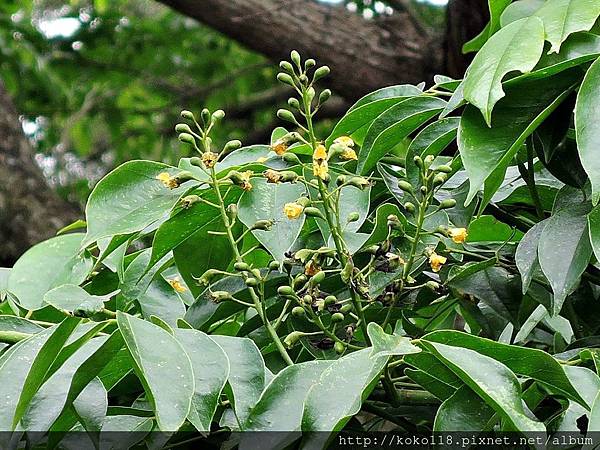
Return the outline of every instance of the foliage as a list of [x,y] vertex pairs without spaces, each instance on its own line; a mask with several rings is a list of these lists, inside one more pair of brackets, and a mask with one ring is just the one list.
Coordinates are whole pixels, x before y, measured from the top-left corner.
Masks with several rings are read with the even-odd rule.
[[[291,433],[269,435],[268,448],[281,448],[302,438],[302,445],[321,448],[340,430],[389,430],[390,424],[404,430],[534,431],[552,436],[557,431],[598,431],[598,315],[600,235],[596,151],[598,145],[600,37],[585,2],[572,2],[570,14],[563,14],[565,2],[548,0],[535,9],[523,0],[507,5],[478,43],[481,47],[463,81],[437,76],[433,86],[388,86],[357,101],[325,140],[315,133],[314,118],[331,94],[327,89],[317,92],[314,83],[330,71],[293,51],[277,78],[295,94],[277,114],[291,129],[275,128],[270,144],[245,147],[236,139],[217,146],[211,136],[224,120],[223,110],[180,113],[185,121],[176,126],[180,141],[196,155],[173,166],[151,161],[126,162],[101,180],[88,199],[85,232],[64,233],[29,250],[13,268],[0,271],[4,299],[0,321],[0,382],[3,387],[1,429],[13,431],[14,441],[30,430],[88,430],[134,430],[150,446],[151,430],[165,431],[170,444],[193,436],[228,439],[221,430],[286,431]],[[250,433],[233,443],[245,448],[256,445]],[[32,433],[28,443],[38,445],[42,437]],[[50,434],[50,447],[56,446],[59,434]],[[555,36],[558,20],[564,32]]]

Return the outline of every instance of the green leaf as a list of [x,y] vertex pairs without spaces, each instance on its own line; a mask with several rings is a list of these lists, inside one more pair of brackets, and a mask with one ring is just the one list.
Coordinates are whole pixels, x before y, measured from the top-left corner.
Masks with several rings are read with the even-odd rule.
[[548,353],[538,349],[506,344],[461,332],[448,330],[440,330],[427,334],[421,339],[431,342],[435,342],[455,347],[459,347],[475,351],[480,354],[498,361],[505,365],[515,374],[533,379],[540,383],[553,392],[567,397],[579,403],[584,407],[588,407],[585,400],[571,382],[562,365]]
[[515,263],[521,275],[522,289],[523,294],[526,293],[535,274],[542,270],[539,264],[538,251],[538,247],[542,233],[547,223],[547,220],[543,220],[532,227],[524,236],[518,244],[515,254]]
[[520,0],[510,4],[504,11],[500,18],[501,26],[504,27],[513,22],[525,18],[532,16],[545,4],[545,0]]
[[13,431],[20,421],[28,406],[30,401],[43,383],[46,376],[57,355],[79,322],[78,319],[68,318],[59,324],[44,330],[16,344],[0,357],[0,385],[2,385],[2,395],[0,399],[0,409],[4,412],[0,416],[0,430]]
[[35,334],[43,330],[43,328],[37,324],[27,319],[16,316],[10,315],[0,315],[0,331],[13,331],[21,333],[31,334]]
[[600,141],[600,127],[598,124],[600,120],[600,58],[591,65],[586,74],[577,96],[577,101],[575,109],[575,124],[577,144],[579,151],[580,160],[590,180],[592,188],[592,199],[594,206],[600,199],[600,164],[597,152]]
[[122,234],[127,234],[140,231],[166,216],[182,194],[187,190],[188,186],[184,185],[172,190],[166,187],[156,177],[161,173],[165,172],[172,176],[177,175],[181,170],[161,163],[146,161],[129,161],[118,167],[107,175],[96,185],[89,198],[86,207],[87,233],[81,246],[85,247],[101,238]]
[[490,21],[481,33],[463,45],[462,49],[463,53],[478,51],[487,41],[500,27],[500,18],[503,12],[510,4],[513,0],[490,0],[488,1],[490,16]]
[[264,361],[259,349],[253,341],[247,338],[214,335],[210,338],[218,344],[226,354],[229,360],[230,370],[228,382],[231,388],[233,395],[233,399],[230,399],[234,405],[236,417],[240,425],[244,424],[250,414],[251,410],[258,401],[265,386],[265,368]]
[[524,235],[519,230],[515,230],[508,225],[500,221],[493,216],[489,215],[483,215],[469,223],[467,242],[469,243],[484,242],[494,242],[501,243],[506,241],[513,242],[517,242]]
[[435,97],[425,96],[420,96],[407,99],[386,110],[375,119],[369,127],[360,152],[357,171],[362,175],[366,174],[373,169],[378,161],[393,147],[442,110],[445,106],[446,102]]
[[505,94],[502,88],[502,80],[508,73],[513,71],[528,72],[533,69],[542,55],[544,39],[544,29],[542,21],[536,17],[518,20],[503,28],[491,37],[477,54],[470,66],[465,77],[464,96],[471,104],[480,109],[487,125],[491,127],[492,118],[491,117],[494,106]]
[[84,281],[91,267],[91,260],[81,255],[79,250],[83,234],[75,233],[55,237],[34,246],[22,255],[11,270],[8,280],[8,290],[16,296],[23,307],[32,310],[39,309],[44,306],[44,294],[52,288],[69,283],[77,285]]
[[367,95],[355,103],[335,126],[331,134],[326,141],[327,146],[331,145],[336,138],[345,135],[350,135],[362,127],[368,124],[383,112],[398,103],[411,97],[421,95],[423,91],[412,85],[400,85],[383,88]]
[[577,286],[581,275],[588,266],[592,252],[589,235],[587,215],[590,206],[583,204],[564,208],[553,214],[548,220],[540,236],[538,248],[538,256],[541,269],[551,285],[554,295],[552,315],[558,315],[565,299]]
[[458,432],[463,431],[470,432],[483,431],[488,429],[488,424],[495,413],[472,389],[467,386],[462,386],[449,398],[444,401],[438,410],[436,414],[433,430],[436,432]]
[[[408,154],[424,157],[430,155],[437,156],[456,138],[458,127],[461,119],[457,117],[448,117],[436,121],[423,128],[411,142],[409,147]],[[415,164],[407,159],[407,164]]]
[[587,217],[590,241],[595,257],[600,260],[600,206],[595,206],[590,212]]
[[500,101],[496,107],[494,127],[489,128],[475,107],[469,105],[462,114],[458,135],[458,145],[463,163],[470,181],[470,188],[466,203],[470,203],[486,180],[500,167],[506,166],[522,146],[526,139],[536,128],[570,93],[574,87],[572,74],[565,72],[542,81],[528,81],[511,86],[507,90],[507,97]]
[[324,431],[328,433],[315,433],[306,435],[303,441],[303,448],[322,448],[330,433],[340,431],[350,418],[359,412],[363,399],[367,397],[376,383],[379,375],[387,362],[388,357],[370,357],[372,349],[368,348],[350,354],[332,363],[330,367],[323,371],[319,380],[310,390],[306,399],[302,422],[302,431]]
[[82,315],[88,317],[104,309],[104,302],[108,301],[114,293],[109,294],[102,296],[91,295],[82,288],[72,284],[65,284],[51,290],[44,295],[44,302],[60,310],[67,311],[78,316]]
[[284,205],[298,199],[306,191],[300,183],[294,184],[290,183],[278,184],[267,183],[267,179],[261,178],[252,179],[253,189],[243,194],[239,201],[239,211],[238,216],[242,223],[250,228],[259,220],[269,220],[274,222],[270,231],[255,230],[251,231],[258,240],[276,260],[283,261],[285,253],[296,240],[303,226],[305,218],[304,213],[298,219],[288,219],[284,213]]
[[427,348],[431,351],[467,385],[477,393],[490,406],[509,423],[514,430],[523,431],[546,432],[543,423],[533,420],[526,415],[521,397],[521,387],[515,374],[503,364],[487,356],[482,355],[475,351],[469,349],[424,341]]
[[245,431],[273,431],[277,433],[250,433],[242,437],[240,449],[271,448],[282,448],[300,437],[301,424],[305,402],[310,390],[319,380],[324,371],[332,365],[333,361],[317,360],[294,365],[287,367],[277,374],[265,389],[256,405],[252,410],[244,427]]
[[188,329],[175,329],[175,337],[183,347],[190,359],[194,373],[195,387],[188,419],[199,432],[210,432],[211,423],[219,402],[219,398],[230,372],[229,360],[223,349],[207,335],[200,331]]
[[[182,347],[172,335],[158,326],[144,320],[133,317],[120,311],[117,314],[118,325],[133,361],[135,371],[143,385],[147,396],[153,406],[160,431],[177,431],[188,415],[194,390],[194,376],[190,360]],[[160,352],[155,351],[160,347]]]
[[160,277],[152,281],[144,293],[139,296],[138,302],[141,308],[142,314],[147,321],[153,315],[158,317],[167,323],[171,326],[176,326],[177,320],[184,317],[186,310],[184,303],[169,283]]
[[374,322],[368,324],[367,332],[372,343],[372,347],[371,358],[386,356],[395,356],[421,352],[421,350],[410,342],[410,339],[404,336],[394,335],[390,335],[386,333],[381,326]]
[[535,16],[541,18],[543,22],[545,31],[545,38],[551,45],[550,52],[558,53],[562,44],[570,34],[580,31],[589,31],[592,27],[600,14],[600,4],[595,0],[547,0],[541,8],[535,12]]
[[423,351],[419,353],[406,355],[403,359],[406,363],[418,369],[407,373],[412,379],[419,384],[442,400],[449,398],[458,389],[463,385],[463,382],[448,368],[430,352]]

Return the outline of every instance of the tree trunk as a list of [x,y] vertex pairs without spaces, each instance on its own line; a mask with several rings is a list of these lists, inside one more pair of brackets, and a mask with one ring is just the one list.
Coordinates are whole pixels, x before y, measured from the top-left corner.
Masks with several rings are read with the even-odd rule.
[[442,36],[428,36],[406,11],[397,12],[391,16],[374,20],[365,20],[341,6],[322,5],[311,0],[159,0],[164,4],[215,29],[236,40],[247,47],[274,60],[289,59],[290,50],[297,49],[306,58],[313,57],[321,64],[326,64],[332,69],[332,76],[328,82],[337,93],[350,100],[355,99],[380,87],[400,83],[418,83],[422,81],[431,81],[432,74],[443,72]]
[[1,81],[0,82],[0,252],[0,266],[11,266],[18,257],[32,245],[51,236],[63,226],[77,219],[78,213],[74,207],[61,199],[47,184],[41,171],[33,159],[34,152],[23,133],[17,112]]

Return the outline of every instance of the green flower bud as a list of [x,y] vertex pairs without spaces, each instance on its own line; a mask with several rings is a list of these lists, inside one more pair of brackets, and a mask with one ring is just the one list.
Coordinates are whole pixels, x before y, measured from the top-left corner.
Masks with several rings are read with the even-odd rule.
[[252,224],[251,230],[255,230],[270,231],[273,224],[274,223],[270,220],[258,220],[253,226]]
[[352,186],[356,187],[362,190],[366,188],[370,185],[369,181],[366,178],[362,177],[353,177],[348,180],[348,184]]
[[317,285],[324,281],[326,275],[324,271],[319,271],[314,275],[312,276],[310,280],[310,284],[313,286]]
[[322,104],[326,102],[331,96],[332,95],[331,90],[327,89],[326,89],[322,91],[319,96],[319,103]]
[[207,108],[204,108],[201,112],[201,119],[204,125],[207,126],[208,126],[211,117],[210,112]]
[[364,249],[364,252],[375,255],[376,254],[378,253],[380,247],[376,244],[369,246]]
[[310,205],[310,199],[307,197],[303,196],[295,200],[297,201],[295,202],[304,207],[306,207]]
[[288,182],[292,183],[296,182],[298,178],[298,174],[292,171],[282,171],[281,174],[281,182],[285,183]]
[[305,285],[308,280],[307,276],[304,274],[300,274],[295,277],[293,284],[294,289],[298,289],[302,288]]
[[183,119],[195,121],[195,118],[192,112],[187,110],[183,110],[180,114]]
[[231,140],[226,143],[223,150],[223,153],[227,154],[242,147],[242,142],[238,140]]
[[245,284],[249,287],[255,287],[258,285],[258,281],[256,278],[250,277],[245,280]]
[[294,70],[292,64],[291,64],[287,61],[282,61],[278,64],[281,69],[286,71],[290,73],[294,73]]
[[298,123],[297,122],[292,112],[288,110],[284,109],[279,109],[277,112],[277,117],[283,120],[294,123]]
[[211,120],[214,122],[222,120],[225,116],[225,112],[223,110],[219,109],[220,110],[216,110],[211,116]]
[[195,140],[193,136],[191,134],[187,133],[183,132],[185,133],[180,133],[178,136],[179,141],[192,145],[195,145]]
[[295,331],[289,334],[288,334],[284,340],[284,344],[285,344],[287,348],[289,348],[293,347],[304,334],[305,333],[303,333],[299,331]]
[[440,174],[435,175],[433,181],[433,185],[436,186],[442,185],[447,179],[447,178],[446,174],[442,173],[438,173]]
[[318,208],[314,207],[305,207],[304,212],[307,217],[311,217],[320,218],[324,220],[325,220],[325,218],[323,214]]
[[290,54],[291,61],[300,69],[301,69],[301,59],[300,55],[297,50],[292,50]]
[[339,175],[336,179],[336,184],[337,186],[341,186],[346,182],[347,178],[345,175]]
[[415,205],[411,202],[407,202],[403,205],[406,211],[412,214],[413,213],[417,210],[416,209]]
[[452,199],[446,199],[442,201],[439,206],[440,209],[448,209],[452,208],[456,206],[456,200]]
[[421,186],[420,191],[423,195],[427,194],[427,187],[425,186]]
[[343,282],[346,283],[349,281],[352,275],[354,268],[354,267],[351,261],[350,262],[349,260],[340,273],[340,276]]
[[234,265],[234,269],[237,271],[248,271],[250,270],[250,266],[247,263],[243,262],[236,262]]
[[336,353],[341,355],[342,354],[344,353],[346,349],[345,345],[341,342],[340,341],[336,341],[334,345],[334,349]]
[[211,297],[214,302],[217,303],[227,300],[231,300],[233,298],[231,294],[227,291],[214,291],[211,293]]
[[344,314],[346,314],[353,310],[353,305],[350,303],[346,303],[340,308],[340,312]]
[[201,158],[199,157],[191,157],[189,161],[191,165],[198,167],[203,167],[203,163]]
[[178,133],[186,133],[190,134],[193,132],[192,131],[188,124],[182,123],[180,123],[175,126],[175,131]]
[[259,269],[255,268],[254,268],[250,270],[252,271],[251,272],[254,277],[258,279],[261,279],[261,273]]
[[426,168],[429,168],[433,162],[435,158],[433,155],[427,155],[424,160],[424,164]]
[[331,295],[325,297],[324,301],[326,306],[329,306],[334,304],[337,302],[337,298],[335,296]]
[[312,86],[307,89],[307,96],[309,104],[311,103],[314,98],[316,94],[315,90]]
[[294,81],[292,77],[289,74],[285,73],[278,73],[277,76],[277,80],[285,84],[292,86],[294,86]]
[[198,284],[202,286],[202,285],[206,286],[210,284],[211,280],[220,273],[218,270],[214,269],[208,269],[208,270],[204,272],[202,276],[197,279]]
[[292,315],[296,316],[297,317],[301,317],[305,315],[305,310],[304,308],[300,306],[297,306],[292,309]]
[[408,182],[404,180],[400,180],[398,183],[398,187],[402,190],[409,193],[413,192],[413,186]]
[[312,305],[313,301],[313,297],[311,295],[307,294],[305,294],[302,300],[304,304],[308,305]]
[[358,212],[353,212],[349,214],[347,221],[349,223],[355,222],[359,220],[360,216]]
[[440,172],[448,174],[452,173],[453,169],[449,166],[447,165],[442,165],[436,168],[436,170]]
[[395,230],[403,231],[404,228],[402,223],[397,216],[392,214],[387,217],[387,226]]
[[313,80],[316,81],[326,76],[330,73],[330,70],[328,66],[322,66],[315,70]]
[[288,103],[289,106],[296,109],[300,109],[300,105],[298,99],[292,97],[290,98],[289,98],[287,103]]
[[188,171],[182,171],[176,175],[176,178],[179,183],[183,183],[183,182],[191,180],[194,178],[192,173]]
[[189,195],[184,197],[179,201],[181,202],[181,206],[186,209],[190,208],[191,206],[199,201],[200,201],[200,197],[197,195]]
[[299,77],[299,81],[303,84],[306,84],[308,82],[308,78],[305,74],[301,74]]
[[432,280],[426,282],[426,287],[434,291],[438,290],[440,288],[440,284]]
[[291,286],[285,285],[278,287],[277,291],[279,295],[284,296],[293,296],[294,294],[294,292]]
[[334,323],[342,322],[344,320],[345,316],[340,312],[338,312],[333,314],[332,313],[331,320]]
[[280,266],[280,262],[276,260],[272,261],[271,261],[268,266],[269,270],[276,271],[274,270],[279,270]]
[[226,210],[229,220],[232,221],[236,219],[238,213],[238,209],[237,205],[232,203],[228,205]]
[[304,64],[305,70],[307,70],[315,66],[316,65],[316,61],[314,59],[310,58],[306,60]]

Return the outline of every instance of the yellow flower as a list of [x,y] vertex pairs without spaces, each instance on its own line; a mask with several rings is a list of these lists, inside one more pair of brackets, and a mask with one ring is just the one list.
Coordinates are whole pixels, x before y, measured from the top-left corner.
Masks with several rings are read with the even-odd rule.
[[315,150],[313,156],[313,161],[317,161],[321,162],[327,160],[327,151],[325,146],[321,144],[319,144]]
[[214,167],[216,163],[218,158],[218,154],[215,153],[210,151],[209,151],[202,153],[202,161],[206,168],[210,168]]
[[291,202],[293,203],[286,203],[284,206],[284,212],[287,217],[287,218],[291,220],[296,219],[302,214],[303,210],[303,206],[295,202]]
[[311,260],[306,264],[304,273],[308,276],[312,276],[319,272],[320,271],[320,267],[315,261]]
[[181,293],[186,292],[187,290],[185,286],[183,285],[178,277],[175,277],[175,278],[167,280],[167,281],[176,292]]
[[327,179],[328,173],[328,166],[327,161],[324,161],[320,163],[316,161],[313,161],[313,172],[314,176],[316,176],[324,180]]
[[342,153],[340,154],[341,159],[348,160],[357,160],[358,158],[356,153],[355,150],[349,147],[346,147]]
[[429,257],[429,262],[431,267],[434,272],[439,272],[443,264],[445,264],[447,260],[447,258],[443,256],[439,255],[434,252],[432,252]]
[[271,146],[272,150],[278,155],[280,156],[284,154],[287,151],[288,147],[288,143],[285,141],[287,140],[279,139],[278,140],[274,142]]
[[165,172],[163,172],[158,175],[155,178],[161,182],[164,186],[170,189],[174,189],[178,187],[179,187],[179,181],[176,177],[172,177],[169,173]]
[[448,234],[451,238],[453,242],[458,243],[463,243],[465,242],[468,235],[467,230],[464,228],[451,228],[448,230]]
[[349,147],[354,147],[355,144],[351,137],[345,136],[340,136],[334,140],[334,143],[344,145],[342,146]]
[[263,176],[266,178],[268,183],[278,183],[280,182],[282,178],[282,174],[280,172],[270,169],[267,170],[263,172]]
[[242,181],[240,185],[242,189],[246,191],[250,191],[251,190],[253,186],[250,182],[250,178],[253,174],[253,172],[251,171],[246,171],[241,174],[241,181]]

